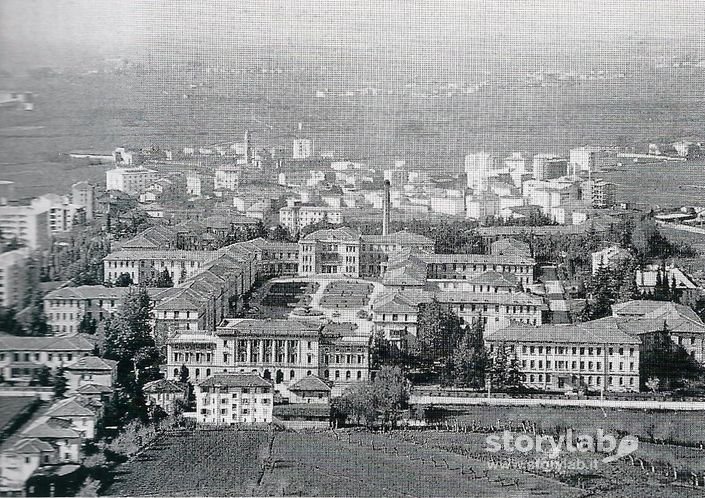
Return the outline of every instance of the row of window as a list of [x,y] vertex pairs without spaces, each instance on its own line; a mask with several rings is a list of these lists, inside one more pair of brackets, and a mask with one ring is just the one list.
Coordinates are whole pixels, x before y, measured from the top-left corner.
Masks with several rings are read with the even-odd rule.
[[[18,362],[22,361],[26,362],[33,361],[40,361],[41,353],[21,353],[17,352],[12,354],[12,359],[14,362]],[[74,353],[46,353],[47,361],[53,361],[55,354],[58,361],[73,361],[74,357]],[[0,351],[0,361],[5,361],[6,357],[6,353]]]
[[[586,376],[580,375],[579,380],[584,383],[587,382],[588,385],[595,385],[599,386],[602,385],[602,376]],[[544,382],[544,374],[522,374],[522,381],[533,383],[537,382],[541,383]],[[617,377],[618,385],[622,386],[625,385],[625,377]],[[635,386],[635,377],[628,377],[628,386]],[[608,376],[608,386],[614,386],[614,376]],[[546,373],[545,376],[545,383],[551,383],[551,374]],[[574,382],[578,380],[578,376],[573,376],[573,380]]]
[[[495,264],[491,265],[485,264],[472,264],[472,272],[485,272],[490,270],[511,273],[532,273],[532,266],[514,265],[509,265]],[[469,264],[432,263],[431,268],[432,273],[444,272],[451,269],[454,270],[469,271],[471,265]]]
[[[545,354],[549,355],[553,353],[560,355],[567,354],[576,355],[585,356],[587,352],[588,357],[593,355],[602,356],[602,347],[564,347],[558,346],[553,348],[549,346],[522,346],[522,354],[534,354],[543,355],[545,350]],[[613,356],[616,348],[608,347],[608,355]],[[617,349],[618,355],[623,356],[625,349],[621,347]],[[634,356],[635,348],[629,348],[628,353],[630,357]],[[493,352],[493,346],[489,349]]]
[[[576,370],[578,367],[578,362],[574,361],[557,361],[545,360],[546,369],[551,369],[553,364],[556,370]],[[602,362],[584,361],[579,361],[579,370],[602,370]],[[540,369],[544,368],[544,360],[529,360],[531,361],[523,360],[521,362],[522,368],[528,368],[533,369],[537,367]],[[629,371],[635,371],[635,362],[629,362]],[[608,362],[608,371],[614,371],[613,362]],[[624,362],[619,362],[619,371],[624,371]]]
[[[81,300],[75,299],[50,299],[52,300],[47,300],[49,304],[49,307],[72,306],[76,306],[80,305],[81,301],[85,302],[86,306],[92,306],[92,300],[90,299]],[[116,307],[116,300],[113,299],[109,300],[100,299],[96,299],[96,301],[100,307],[105,306],[109,302],[111,307]]]

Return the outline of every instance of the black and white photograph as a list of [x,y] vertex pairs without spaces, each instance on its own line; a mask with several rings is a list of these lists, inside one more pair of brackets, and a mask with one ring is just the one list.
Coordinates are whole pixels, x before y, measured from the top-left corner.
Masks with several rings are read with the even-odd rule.
[[0,497],[443,497],[690,498],[705,496],[705,0],[0,0]]

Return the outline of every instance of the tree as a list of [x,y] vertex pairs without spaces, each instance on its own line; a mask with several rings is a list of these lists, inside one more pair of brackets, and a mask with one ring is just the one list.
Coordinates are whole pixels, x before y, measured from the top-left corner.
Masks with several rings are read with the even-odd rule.
[[153,339],[151,327],[151,305],[149,297],[144,288],[130,288],[121,306],[112,318],[105,323],[105,336],[104,357],[118,361],[118,367],[117,382],[122,388],[128,399],[128,410],[130,414],[146,417],[142,387],[145,383],[159,378],[159,366],[163,359]]
[[665,320],[661,330],[649,333],[644,339],[646,348],[640,355],[640,368],[641,384],[645,386],[647,381],[652,378],[659,378],[659,385],[668,388],[676,387],[687,380],[696,378],[702,374],[702,367],[683,347],[675,344],[671,339],[671,332]]
[[409,394],[408,387],[408,382],[406,378],[399,367],[395,367],[383,366],[380,370],[371,384],[372,395],[375,410],[381,412],[385,424],[389,424],[392,429],[394,427],[399,411],[406,406]]
[[52,386],[52,378],[51,371],[49,367],[44,364],[36,373],[36,379],[37,385],[42,386]]
[[166,268],[161,272],[159,273],[157,277],[155,282],[155,286],[159,288],[166,288],[173,287],[174,283],[168,270]]
[[657,377],[649,377],[649,378],[645,384],[647,388],[649,388],[653,394],[654,392],[655,394],[659,387],[660,381]]
[[287,228],[281,225],[277,225],[268,233],[268,239],[272,241],[281,242],[296,242],[296,239],[290,232]]
[[65,375],[65,371],[63,367],[59,367],[56,372],[53,379],[53,390],[55,398],[63,398],[68,388],[68,381]]
[[179,382],[183,384],[187,384],[189,381],[189,369],[184,365],[186,364],[182,364],[179,371]]
[[128,273],[121,273],[116,279],[114,283],[115,287],[128,287],[133,284],[132,276]]
[[447,364],[463,334],[460,318],[452,311],[445,309],[435,297],[431,302],[420,306],[418,318],[418,331],[414,351],[414,355],[429,366],[436,362]]
[[[484,377],[487,364],[487,354],[484,346],[483,333],[483,323],[481,318],[466,330],[464,336],[459,342],[454,350],[450,360],[447,375],[447,380],[455,386],[478,388],[483,386],[484,382]],[[502,368],[506,370],[506,360]]]
[[84,314],[78,326],[78,332],[81,334],[94,335],[97,330],[97,321],[93,318],[87,314]]

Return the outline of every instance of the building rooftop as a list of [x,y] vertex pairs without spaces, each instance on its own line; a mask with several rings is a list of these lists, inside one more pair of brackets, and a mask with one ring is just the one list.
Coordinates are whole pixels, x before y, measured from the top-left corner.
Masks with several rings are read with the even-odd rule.
[[159,380],[152,381],[146,384],[143,389],[145,393],[173,393],[182,394],[185,392],[185,388],[177,382],[165,379],[157,379]]
[[300,320],[284,319],[225,319],[217,329],[218,335],[259,335],[266,336],[270,335],[318,337],[322,329],[322,324]]
[[323,391],[330,392],[331,388],[329,384],[320,378],[314,375],[310,375],[300,380],[293,385],[289,387],[289,390],[293,392],[300,391],[300,392]]
[[114,360],[105,359],[95,356],[85,356],[65,368],[68,370],[95,370],[112,371],[116,366],[118,362]]
[[620,330],[617,321],[613,316],[589,322],[563,325],[548,325],[532,326],[524,324],[513,324],[505,328],[500,329],[486,337],[486,341],[497,342],[514,342],[553,343],[590,344],[640,344],[640,340]]
[[240,374],[217,374],[205,380],[198,384],[201,387],[272,387],[272,383],[253,373],[242,373]]
[[5,351],[79,351],[90,352],[94,350],[94,344],[82,336],[77,335],[68,337],[23,337],[4,335],[0,337],[0,350]]
[[53,417],[67,417],[72,416],[91,417],[95,416],[94,412],[85,407],[72,398],[62,400],[53,404],[45,414],[46,416]]

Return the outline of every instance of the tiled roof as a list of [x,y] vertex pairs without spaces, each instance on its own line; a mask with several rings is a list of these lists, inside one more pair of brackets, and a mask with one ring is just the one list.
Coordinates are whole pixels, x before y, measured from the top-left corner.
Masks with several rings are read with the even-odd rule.
[[219,254],[215,251],[196,251],[174,250],[122,250],[113,252],[104,258],[104,261],[109,261],[132,260],[136,261],[141,260],[166,260],[201,261],[205,261],[213,259]]
[[441,264],[451,264],[455,263],[466,264],[510,265],[534,265],[536,261],[532,258],[518,255],[496,255],[474,254],[434,254],[422,256],[422,259],[428,263]]
[[521,255],[530,256],[530,247],[527,243],[511,238],[503,238],[493,242],[490,246],[490,253],[498,255]]
[[426,293],[414,295],[405,291],[391,291],[380,294],[373,304],[373,311],[379,313],[415,312],[418,311],[418,306],[420,302],[430,302],[431,296]]
[[360,233],[348,227],[341,227],[334,229],[324,229],[313,232],[305,236],[303,240],[309,241],[326,240],[358,241],[360,237]]
[[85,356],[65,368],[68,370],[99,370],[112,371],[117,364],[117,361],[102,358],[95,356]]
[[80,351],[89,352],[94,349],[94,345],[88,340],[82,336],[78,335],[67,337],[23,337],[4,335],[0,337],[0,351],[12,351],[16,350],[25,351]]
[[690,307],[671,302],[644,300],[634,300],[623,303],[617,303],[612,305],[613,316],[632,319],[632,323],[625,322],[624,326],[633,331],[641,329],[645,333],[663,329],[664,322],[672,332],[679,332],[693,334],[705,334],[705,325],[696,313]]
[[90,384],[85,384],[79,387],[75,392],[82,395],[103,394],[112,393],[113,389],[107,386],[102,385],[93,383],[88,383]]
[[516,287],[518,284],[517,278],[514,274],[503,272],[487,271],[466,280],[466,283],[478,285],[490,285],[504,287]]
[[71,423],[64,423],[63,421],[55,419],[51,419],[32,426],[21,433],[26,437],[34,437],[42,439],[55,439],[78,438],[79,434],[70,428]]
[[45,295],[44,300],[57,299],[122,299],[128,291],[128,287],[106,287],[102,285],[84,285],[86,286],[66,287],[54,290]]
[[10,449],[11,452],[19,454],[33,454],[45,452],[53,452],[53,447],[49,443],[33,438],[22,438]]
[[199,383],[199,386],[204,387],[215,387],[219,386],[230,387],[271,387],[272,384],[258,375],[253,373],[245,373],[241,374],[217,374]]
[[145,393],[177,393],[182,394],[185,392],[185,388],[176,382],[170,380],[164,379],[160,379],[153,381],[146,384],[143,389]]
[[404,230],[386,235],[362,235],[362,240],[367,243],[389,244],[410,245],[434,245],[434,241],[424,236]]
[[318,377],[313,375],[310,375],[300,380],[293,385],[289,387],[289,391],[300,391],[304,392],[311,391],[325,391],[330,392],[331,388],[326,382]]
[[304,417],[322,418],[329,417],[331,408],[329,404],[319,403],[299,403],[297,404],[291,404],[275,405],[272,412],[273,416],[285,418],[288,417]]
[[594,321],[564,325],[548,325],[532,326],[524,324],[513,324],[505,328],[500,329],[486,337],[486,341],[497,342],[514,342],[571,343],[578,344],[641,344],[638,339],[621,331],[614,317],[608,317]]
[[482,304],[518,305],[528,305],[539,306],[543,305],[543,299],[539,297],[523,292],[518,292],[510,293],[504,292],[490,293],[470,292],[447,290],[443,290],[436,293],[435,298],[442,303],[459,303]]
[[90,417],[95,415],[92,411],[84,407],[72,398],[71,398],[57,402],[51,406],[45,414],[46,416],[55,417],[81,416]]
[[322,328],[321,324],[299,320],[283,319],[225,319],[222,324],[218,327],[218,335],[288,335],[312,337],[318,336]]

